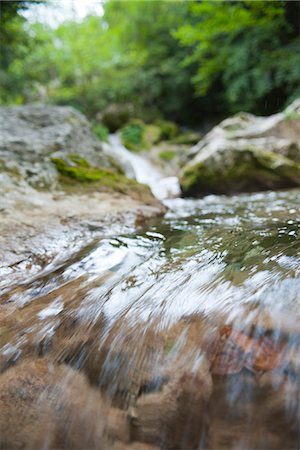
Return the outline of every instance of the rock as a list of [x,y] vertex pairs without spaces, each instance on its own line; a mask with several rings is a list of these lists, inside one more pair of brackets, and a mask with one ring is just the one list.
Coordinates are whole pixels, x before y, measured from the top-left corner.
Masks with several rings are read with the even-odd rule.
[[103,146],[90,129],[90,124],[84,116],[72,108],[46,105],[27,105],[18,107],[0,107],[0,256],[0,283],[17,269],[24,274],[33,268],[35,273],[61,251],[77,245],[102,234],[104,228],[118,222],[117,229],[121,223],[133,227],[137,218],[161,215],[166,210],[153,196],[148,187],[129,179],[123,175],[119,165],[109,154],[109,146]]
[[97,114],[97,120],[109,129],[110,132],[115,132],[126,124],[133,115],[134,109],[131,104],[111,104],[102,112]]
[[56,449],[60,448],[79,449],[86,448],[93,449],[110,447],[106,436],[128,442],[129,438],[129,430],[126,413],[109,407],[108,403],[99,391],[89,385],[84,376],[64,365],[55,365],[44,359],[24,361],[21,365],[11,368],[1,375],[0,402],[0,447],[7,449],[28,449],[32,450],[42,448]]
[[179,129],[176,123],[170,121],[159,119],[155,120],[155,125],[159,127],[161,131],[161,139],[163,140],[167,140],[174,139],[179,133]]
[[207,424],[207,412],[208,402],[211,392],[211,388],[207,380],[191,373],[184,373],[164,386],[161,392],[141,396],[138,401],[136,407],[136,417],[133,423],[133,430],[132,434],[135,440],[144,441],[151,444],[157,444],[165,449],[197,449],[203,432]]
[[269,117],[256,117],[250,114],[242,113],[225,120],[215,127],[197,144],[190,150],[189,154],[191,159],[184,167],[180,176],[181,184],[184,195],[199,196],[211,193],[220,194],[229,194],[241,192],[253,192],[262,190],[295,187],[300,185],[300,100],[297,100],[283,112]]
[[177,136],[173,139],[172,138],[172,143],[179,145],[194,145],[198,143],[202,136],[201,133],[194,131],[190,130],[186,130]]
[[43,105],[27,105],[18,107],[0,107],[0,114],[1,127],[0,132],[0,160],[2,168],[9,172],[27,180],[30,185],[44,188],[54,185],[57,179],[57,174],[51,162],[51,157],[62,157],[68,154],[77,154],[86,159],[92,164],[99,166],[108,167],[112,166],[109,156],[103,152],[101,144],[91,131],[89,123],[85,117],[73,108]]
[[139,399],[136,406],[137,415],[130,418],[127,411],[112,407],[107,397],[98,389],[90,385],[84,375],[64,364],[55,364],[44,357],[26,360],[2,373],[0,377],[0,448],[33,450],[42,448],[55,449],[61,448],[72,449],[140,449],[155,450],[150,444],[165,448],[198,448],[202,430],[206,425],[207,405],[211,392],[211,380],[205,376],[186,372],[178,375],[159,392],[152,394],[144,394]]

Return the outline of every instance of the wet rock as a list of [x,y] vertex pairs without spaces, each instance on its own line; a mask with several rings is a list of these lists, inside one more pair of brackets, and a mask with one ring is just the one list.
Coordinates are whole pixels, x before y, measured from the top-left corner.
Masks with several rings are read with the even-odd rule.
[[14,449],[37,449],[46,447],[50,449],[63,448],[74,449],[91,448],[109,448],[108,435],[112,438],[124,438],[125,442],[129,440],[126,414],[121,411],[109,410],[109,405],[102,395],[97,390],[90,387],[82,375],[63,365],[57,366],[42,359],[40,360],[26,361],[20,365],[10,369],[1,375],[0,402],[0,427],[1,431],[0,436],[1,448]]
[[201,196],[209,193],[226,194],[293,187],[300,185],[300,102],[297,100],[283,112],[269,117],[256,117],[250,114],[242,113],[223,121],[210,132],[197,144],[190,151],[190,160],[183,169],[181,175],[181,184],[184,195]]
[[158,445],[165,449],[185,448],[194,449],[198,448],[204,431],[207,425],[207,407],[211,392],[211,385],[209,374],[204,371],[203,375],[184,372],[176,377],[164,386],[161,392],[141,396],[138,400],[136,406],[132,433],[135,439]]
[[200,372],[195,373],[183,371],[176,375],[158,392],[140,395],[135,407],[135,414],[111,406],[106,395],[90,385],[84,375],[63,364],[59,365],[44,357],[26,360],[7,370],[0,376],[0,448],[15,449],[37,449],[46,446],[50,449],[61,448],[77,449],[86,448],[98,448],[151,449],[153,445],[162,448],[197,448],[199,443],[202,431],[207,425],[207,403],[211,393],[211,381],[205,368]]

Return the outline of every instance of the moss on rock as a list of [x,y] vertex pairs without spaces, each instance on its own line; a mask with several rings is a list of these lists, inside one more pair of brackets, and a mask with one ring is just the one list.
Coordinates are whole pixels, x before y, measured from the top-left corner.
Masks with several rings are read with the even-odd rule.
[[284,188],[298,186],[300,183],[300,164],[278,154],[269,151],[253,149],[249,148],[248,150],[238,151],[232,151],[230,162],[226,164],[226,159],[223,157],[223,164],[219,161],[215,161],[213,157],[192,166],[186,167],[182,173],[180,179],[182,190],[185,195],[198,196],[209,193],[222,194],[245,192],[250,192],[262,190]]
[[170,161],[174,159],[176,155],[176,152],[173,150],[164,150],[159,153],[159,157],[165,161]]
[[179,133],[179,129],[176,123],[169,121],[161,119],[157,119],[154,124],[159,127],[161,131],[161,140],[171,140],[175,138]]
[[200,140],[202,136],[199,132],[188,130],[190,131],[186,131],[180,134],[173,139],[172,138],[172,143],[179,145],[193,145],[200,141]]
[[52,161],[60,175],[59,181],[62,188],[69,193],[84,193],[96,191],[111,191],[118,192],[129,195],[133,198],[149,204],[152,204],[156,202],[148,187],[111,170],[106,168],[96,167],[91,166],[88,161],[76,154],[69,154],[66,159],[58,158],[52,158]]

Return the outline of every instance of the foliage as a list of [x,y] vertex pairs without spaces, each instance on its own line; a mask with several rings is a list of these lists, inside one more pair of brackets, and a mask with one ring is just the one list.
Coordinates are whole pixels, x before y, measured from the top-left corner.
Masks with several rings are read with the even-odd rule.
[[[218,1],[218,5],[213,1],[156,1],[148,0],[132,1],[109,0],[104,3],[104,16],[89,15],[81,21],[66,21],[54,29],[42,23],[28,23],[20,13],[22,8],[30,6],[32,2],[1,2],[1,22],[0,101],[5,104],[17,104],[33,101],[43,101],[74,106],[93,119],[101,111],[103,124],[113,131],[125,125],[132,116],[140,117],[148,123],[153,123],[157,118],[170,120],[183,124],[198,125],[208,118],[243,110],[264,114],[279,110],[290,100],[300,95],[299,78],[299,2],[277,1]],[[138,130],[129,130],[133,139],[137,140]],[[164,139],[170,139],[171,131],[163,131]]]
[[95,124],[92,129],[95,135],[102,141],[107,141],[108,139],[109,132],[108,128],[103,125],[99,124]]
[[123,144],[130,150],[135,151],[139,151],[143,149],[144,145],[143,139],[143,135],[145,130],[145,124],[141,121],[137,119],[132,119],[121,131],[121,135]]
[[32,2],[18,0],[20,1],[0,1],[0,16],[1,20],[0,33],[0,103],[17,104],[22,103],[25,98],[24,92],[25,90],[25,81],[26,77],[23,71],[22,62],[33,48],[29,33],[24,27],[25,19],[18,13],[28,8],[33,3],[42,3],[42,0]]
[[199,3],[191,3],[191,12],[196,20],[196,24],[186,23],[180,27],[176,34],[182,44],[190,47],[193,51],[184,61],[184,65],[197,64],[197,71],[193,78],[199,96],[208,96],[214,89],[225,92],[223,97],[227,109],[231,111],[237,111],[241,109],[258,112],[265,110],[275,110],[287,100],[294,98],[297,91],[300,95],[299,70],[300,59],[299,50],[300,41],[299,34],[299,24],[296,18],[300,16],[299,2],[277,1],[252,1],[248,0],[232,2],[222,1],[218,3],[218,8],[213,1],[205,0]]

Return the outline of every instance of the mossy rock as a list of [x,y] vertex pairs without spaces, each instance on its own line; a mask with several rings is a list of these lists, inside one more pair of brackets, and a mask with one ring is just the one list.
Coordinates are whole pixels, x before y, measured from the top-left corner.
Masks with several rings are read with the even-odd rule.
[[145,126],[143,134],[143,144],[145,149],[149,149],[150,148],[161,140],[162,135],[160,127],[157,126],[152,124],[150,124]]
[[84,193],[96,191],[104,192],[113,191],[129,195],[133,198],[151,204],[156,202],[148,187],[111,170],[106,168],[91,166],[88,161],[76,154],[69,154],[65,159],[55,157],[51,159],[60,175],[59,181],[62,189],[69,193]]
[[179,133],[179,128],[176,123],[169,121],[161,119],[157,119],[154,124],[159,127],[161,131],[161,134],[160,139],[163,140],[171,140],[175,138]]
[[129,104],[110,104],[105,110],[98,114],[98,118],[101,122],[101,124],[105,126],[111,133],[115,132],[121,128],[129,121],[132,116],[133,112],[133,106]]
[[192,145],[196,144],[200,140],[202,136],[200,133],[193,131],[185,131],[173,139],[172,138],[172,143],[179,145]]
[[176,151],[172,150],[164,150],[159,153],[159,157],[163,160],[168,162],[169,161],[173,160],[176,156]]
[[250,149],[239,151],[231,151],[230,157],[225,154],[219,156],[218,160],[211,157],[194,165],[187,166],[183,171],[180,178],[181,187],[184,195],[191,196],[201,196],[209,193],[220,194],[229,194],[243,192],[251,192],[284,188],[295,187],[300,185],[300,164],[278,154],[268,151],[248,148]]

